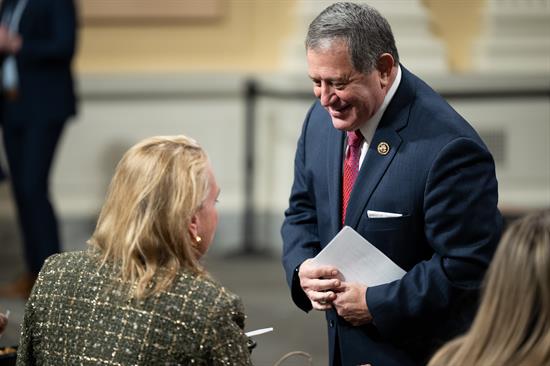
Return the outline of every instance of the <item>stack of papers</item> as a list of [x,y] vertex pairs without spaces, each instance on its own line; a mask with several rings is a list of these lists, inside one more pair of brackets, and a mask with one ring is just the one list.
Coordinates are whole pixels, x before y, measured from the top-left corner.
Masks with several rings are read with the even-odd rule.
[[344,281],[361,283],[370,287],[387,283],[400,279],[407,273],[378,249],[349,226],[345,226],[316,257],[313,258],[313,263],[317,265],[331,265],[336,267],[340,272]]

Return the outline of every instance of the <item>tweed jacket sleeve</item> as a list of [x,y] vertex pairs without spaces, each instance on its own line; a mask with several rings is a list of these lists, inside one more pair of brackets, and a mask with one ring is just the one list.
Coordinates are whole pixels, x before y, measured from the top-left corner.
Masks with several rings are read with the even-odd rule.
[[247,339],[243,332],[245,316],[244,315],[244,307],[240,299],[234,295],[227,293],[224,289],[215,301],[208,318],[208,322],[205,331],[205,336],[210,338],[208,344],[211,349],[211,353],[210,357],[213,365],[251,365],[248,361],[249,357],[249,352],[248,348],[242,345],[246,345]]

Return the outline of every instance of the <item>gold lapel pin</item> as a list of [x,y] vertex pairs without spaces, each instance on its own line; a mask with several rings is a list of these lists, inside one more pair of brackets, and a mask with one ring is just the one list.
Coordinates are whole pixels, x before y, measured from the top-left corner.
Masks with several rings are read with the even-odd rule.
[[384,142],[380,142],[377,147],[377,151],[380,155],[384,156],[388,154],[390,150],[390,147],[388,143]]

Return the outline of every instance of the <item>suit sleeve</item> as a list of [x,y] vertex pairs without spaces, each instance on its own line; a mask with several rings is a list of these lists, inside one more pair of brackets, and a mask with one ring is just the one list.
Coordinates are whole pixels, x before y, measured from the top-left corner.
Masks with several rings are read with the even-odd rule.
[[[425,187],[424,200],[424,232],[427,242],[433,249],[434,253],[431,259],[416,264],[401,280],[367,289],[367,302],[376,326],[382,335],[388,337],[406,331],[415,332],[437,328],[437,323],[457,318],[460,322],[461,304],[472,299],[471,293],[477,294],[484,273],[492,257],[500,236],[502,221],[497,207],[498,195],[493,159],[487,149],[479,143],[469,138],[457,138],[446,145],[439,153],[432,164]],[[476,308],[470,302],[469,308]]]
[[289,206],[285,213],[285,219],[282,226],[281,233],[283,240],[283,265],[285,269],[287,281],[291,290],[292,298],[296,305],[306,312],[312,309],[311,303],[301,288],[297,276],[297,269],[302,262],[313,257],[319,252],[320,248],[317,224],[317,217],[314,198],[314,191],[311,185],[306,168],[307,141],[308,127],[313,107],[308,112],[298,143],[295,157],[294,180],[289,201]]
[[66,60],[64,61],[70,61],[74,55],[76,44],[76,36],[77,22],[75,5],[73,0],[56,0],[50,2],[47,15],[50,19],[52,25],[50,36],[38,39],[23,39],[23,44],[18,56],[21,60],[29,63]]

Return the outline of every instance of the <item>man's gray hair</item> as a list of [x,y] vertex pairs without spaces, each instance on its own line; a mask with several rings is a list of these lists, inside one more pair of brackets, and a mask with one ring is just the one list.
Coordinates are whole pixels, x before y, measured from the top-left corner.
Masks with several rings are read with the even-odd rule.
[[358,4],[346,2],[339,2],[331,5],[321,12],[310,24],[305,42],[306,50],[320,50],[326,48],[331,42],[341,40],[347,45],[351,62],[354,68],[360,72],[369,73],[376,67],[379,58],[384,52],[392,55],[396,65],[399,61],[398,53],[395,43],[394,37],[390,26],[386,19],[375,9],[365,4]]

